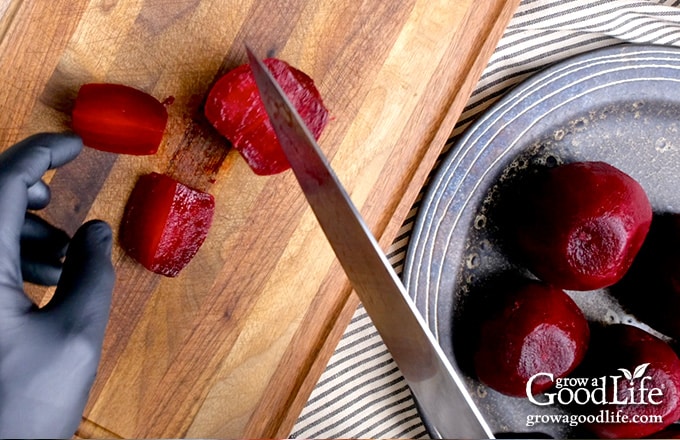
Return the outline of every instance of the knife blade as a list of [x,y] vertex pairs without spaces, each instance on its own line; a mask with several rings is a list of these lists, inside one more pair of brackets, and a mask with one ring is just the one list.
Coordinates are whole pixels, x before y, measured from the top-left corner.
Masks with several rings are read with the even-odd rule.
[[261,98],[277,137],[304,194],[350,282],[409,386],[432,435],[441,438],[493,438],[492,432],[465,388],[460,376],[453,368],[433,336],[380,247],[304,122],[268,69],[250,49],[245,47]]

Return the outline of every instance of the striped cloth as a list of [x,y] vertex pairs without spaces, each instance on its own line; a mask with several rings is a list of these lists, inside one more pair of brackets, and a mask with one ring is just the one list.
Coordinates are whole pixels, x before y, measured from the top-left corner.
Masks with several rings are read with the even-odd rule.
[[[448,142],[445,150],[450,149],[464,130],[511,88],[546,66],[574,55],[623,42],[680,46],[680,0],[523,0],[494,53]],[[359,307],[291,433],[291,438],[424,438],[428,435],[417,412],[409,390],[364,309]],[[402,271],[410,235],[418,209],[417,202],[387,255],[398,274]]]

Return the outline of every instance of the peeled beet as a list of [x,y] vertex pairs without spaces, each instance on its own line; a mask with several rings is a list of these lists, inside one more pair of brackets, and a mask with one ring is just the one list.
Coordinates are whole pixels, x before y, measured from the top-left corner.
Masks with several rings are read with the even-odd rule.
[[[230,71],[220,78],[210,90],[205,106],[205,115],[214,127],[233,144],[254,172],[259,175],[270,175],[282,172],[291,167],[278,141],[259,94],[250,65],[244,64]],[[316,139],[319,138],[328,120],[328,112],[323,103],[320,94],[311,78],[303,72],[292,67],[284,61],[269,57],[263,62],[271,72]]]
[[193,258],[206,238],[212,221],[215,203],[212,195],[186,186],[172,178],[163,174],[151,173],[140,178],[129,197],[121,226],[120,242],[125,251],[150,271],[170,277],[175,277]]
[[591,290],[609,286],[620,280],[628,269],[641,246],[649,229],[652,218],[651,205],[642,187],[634,179],[611,165],[601,162],[576,162],[545,170],[522,192],[520,201],[516,207],[514,225],[518,251],[531,271],[544,282],[568,290]]
[[[499,295],[500,307],[489,319],[482,323],[478,347],[474,357],[475,370],[479,379],[493,389],[507,395],[526,397],[526,388],[529,378],[538,373],[551,373],[557,378],[566,376],[580,363],[586,352],[589,339],[589,326],[581,311],[572,299],[562,290],[537,282],[527,282]],[[553,384],[543,378],[533,382],[532,393],[536,394],[546,390]]]
[[[589,425],[590,430],[600,438],[639,438],[648,436],[660,431],[680,419],[680,361],[674,351],[667,343],[643,330],[630,325],[618,324],[609,326],[594,334],[592,349],[588,354],[587,364],[594,364],[593,378],[606,377],[610,384],[607,388],[607,399],[610,403],[605,405],[594,405],[591,410],[596,414],[606,411],[610,414],[616,414],[629,420],[625,423],[596,423]],[[614,387],[611,383],[612,376],[618,377],[616,390],[618,403],[612,403]],[[652,397],[656,404],[650,401],[650,390],[656,388],[662,393]],[[649,416],[660,416],[663,422],[657,423]],[[631,380],[625,376],[624,369],[632,376]],[[649,423],[638,423],[644,419]]]
[[668,213],[654,217],[649,233],[642,247],[636,257],[630,269],[621,282],[612,287],[611,291],[628,310],[638,318],[657,330],[671,337],[680,340],[680,275],[680,214]]

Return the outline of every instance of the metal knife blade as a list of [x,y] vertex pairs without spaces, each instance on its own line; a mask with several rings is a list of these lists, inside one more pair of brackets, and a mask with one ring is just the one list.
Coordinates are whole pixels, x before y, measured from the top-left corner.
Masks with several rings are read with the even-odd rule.
[[265,65],[246,47],[257,86],[274,129],[296,177],[315,215],[353,287],[408,384],[434,436],[442,438],[493,438],[492,432],[464,387],[463,382],[440,348],[386,257],[305,124]]

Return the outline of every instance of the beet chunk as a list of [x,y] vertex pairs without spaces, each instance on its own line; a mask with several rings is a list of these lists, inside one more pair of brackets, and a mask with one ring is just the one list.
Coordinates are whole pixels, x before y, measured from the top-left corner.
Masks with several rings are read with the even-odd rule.
[[165,106],[152,96],[142,91],[124,85],[104,83],[93,83],[80,86],[72,114],[72,129],[81,136],[85,145],[100,150],[119,154],[148,155],[156,153],[162,140],[168,119],[168,114]]
[[[608,377],[607,405],[594,405],[592,409],[596,415],[605,410],[620,417],[621,423],[594,423],[589,426],[593,433],[602,438],[639,438],[651,435],[662,430],[680,418],[680,361],[671,347],[664,341],[637,327],[621,324],[606,327],[598,332],[593,332],[593,341],[585,365],[591,365],[592,377]],[[649,416],[660,416],[663,422],[657,423]],[[611,382],[616,376],[616,388]],[[617,394],[614,402],[614,389]]]
[[[217,81],[209,93],[205,106],[205,115],[214,127],[233,144],[254,172],[259,175],[270,175],[282,172],[291,168],[278,141],[259,94],[253,74],[248,64],[244,64],[228,72]],[[319,138],[328,120],[328,111],[324,106],[320,95],[311,78],[303,72],[278,59],[270,58],[263,61],[271,72],[316,139]]]
[[[500,309],[482,324],[478,346],[474,359],[475,370],[480,380],[497,391],[510,396],[526,396],[527,381],[536,373],[551,373],[557,378],[566,376],[580,363],[586,352],[589,339],[589,326],[581,311],[572,299],[562,290],[541,283],[529,281],[500,296],[501,300]],[[540,393],[551,386],[552,382],[542,378],[533,382],[532,394]]]
[[166,175],[154,173],[140,177],[129,198],[121,226],[121,244],[125,251],[150,271],[170,277],[175,277],[188,264],[198,251],[206,237],[212,221],[215,203],[212,195],[188,187]]
[[652,218],[651,205],[642,187],[634,179],[611,165],[601,162],[576,162],[549,169],[539,175],[536,180],[522,195],[520,204],[515,211],[516,217],[514,222],[518,248],[529,269],[539,278],[547,283],[567,290],[591,290],[613,285],[623,277],[640,248],[649,229]]

